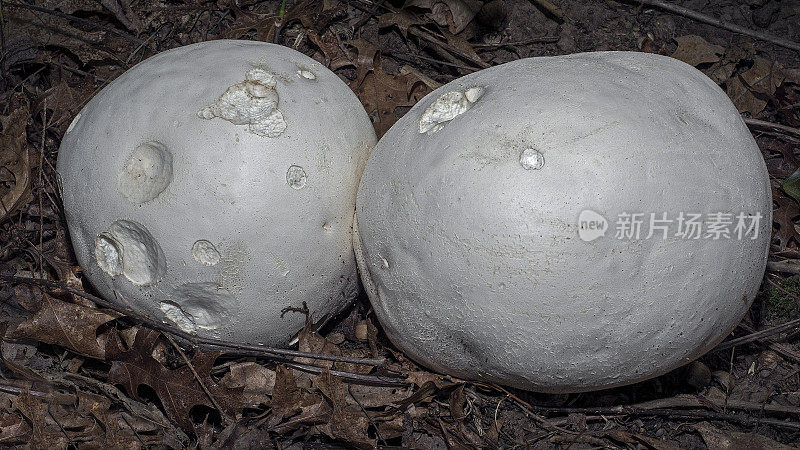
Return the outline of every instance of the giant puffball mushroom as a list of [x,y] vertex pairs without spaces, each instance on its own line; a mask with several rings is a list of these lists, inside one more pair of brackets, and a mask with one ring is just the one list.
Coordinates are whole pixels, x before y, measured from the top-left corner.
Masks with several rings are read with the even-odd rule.
[[286,308],[302,308],[304,301],[316,321],[332,316],[359,292],[351,239],[356,190],[361,169],[377,138],[365,111],[354,94],[334,73],[307,56],[285,47],[257,42],[222,40],[194,44],[157,54],[124,73],[95,96],[70,124],[60,147],[57,168],[61,178],[64,206],[75,253],[89,280],[105,298],[132,307],[135,311],[205,337],[216,337],[244,343],[286,344],[305,322],[304,314]]
[[[354,240],[363,283],[386,334],[403,352],[431,369],[468,379],[489,381],[539,392],[579,392],[628,384],[662,374],[704,354],[728,334],[746,312],[757,291],[764,272],[771,228],[771,191],[765,164],[750,132],[724,92],[699,71],[680,61],[648,53],[603,52],[519,60],[470,74],[445,85],[425,97],[386,133],[370,156],[360,182]],[[639,222],[639,235],[629,225]]]

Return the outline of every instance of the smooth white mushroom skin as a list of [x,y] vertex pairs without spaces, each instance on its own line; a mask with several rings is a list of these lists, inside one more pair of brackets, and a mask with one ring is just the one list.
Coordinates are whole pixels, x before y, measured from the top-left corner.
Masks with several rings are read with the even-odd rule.
[[[363,283],[386,334],[405,353],[428,368],[469,379],[484,380],[541,392],[579,392],[628,384],[662,374],[702,355],[726,336],[746,312],[756,294],[764,272],[771,227],[771,192],[764,161],[749,131],[725,93],[701,72],[677,60],[645,53],[605,52],[520,60],[468,75],[441,87],[424,98],[386,133],[371,154],[360,183],[354,241]],[[659,235],[637,239],[616,238],[613,222],[623,213],[666,214],[673,220],[681,213],[761,214],[757,238],[688,239],[675,236],[675,224],[665,240]],[[445,97],[478,86],[483,87],[482,96],[466,110],[443,122],[430,113]],[[583,240],[579,235],[579,218],[610,221]]]
[[[57,164],[71,239],[79,262],[89,280],[105,298],[132,307],[135,311],[205,337],[217,337],[244,343],[287,344],[306,321],[304,314],[281,311],[307,303],[314,320],[333,315],[358,294],[358,281],[351,236],[357,183],[367,156],[376,141],[372,125],[355,95],[338,77],[316,61],[286,47],[250,41],[211,41],[170,50],[153,56],[124,73],[89,101],[62,141]],[[313,80],[297,74],[300,68],[314,75]]]

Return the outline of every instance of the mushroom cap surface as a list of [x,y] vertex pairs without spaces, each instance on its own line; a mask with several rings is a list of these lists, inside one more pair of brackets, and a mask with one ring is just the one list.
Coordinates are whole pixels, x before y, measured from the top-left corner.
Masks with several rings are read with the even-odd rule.
[[[747,311],[758,290],[764,271],[771,233],[771,191],[765,164],[753,137],[725,93],[701,72],[678,60],[645,53],[603,52],[519,60],[466,75],[428,94],[385,134],[371,154],[360,182],[354,242],[363,283],[386,334],[406,354],[431,369],[467,379],[488,381],[540,392],[579,392],[629,384],[662,374],[704,354],[724,338]],[[686,234],[692,215],[700,213],[701,237]],[[728,238],[714,236],[729,218]],[[735,231],[740,216],[746,227],[739,240]],[[638,236],[624,223],[641,221]]]
[[78,262],[101,295],[157,320],[164,320],[200,336],[271,345],[285,345],[304,324],[305,315],[285,308],[301,308],[305,301],[314,320],[332,316],[357,295],[359,287],[351,237],[357,183],[367,157],[376,140],[372,125],[357,97],[334,73],[305,55],[283,46],[251,41],[222,40],[199,43],[162,52],[131,68],[98,93],[78,114],[62,140],[57,163],[68,226]]

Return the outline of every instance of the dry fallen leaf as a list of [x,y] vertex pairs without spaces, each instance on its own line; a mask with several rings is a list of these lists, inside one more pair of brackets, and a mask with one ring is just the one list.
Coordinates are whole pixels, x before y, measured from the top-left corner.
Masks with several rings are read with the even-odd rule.
[[0,125],[2,129],[0,133],[0,222],[2,222],[15,212],[19,207],[27,201],[30,185],[30,165],[28,152],[26,128],[29,115],[29,106],[23,95],[17,95],[12,101],[16,106],[8,116],[0,116]]
[[97,329],[104,324],[119,317],[117,313],[110,313],[66,302],[43,293],[40,309],[31,317],[17,326],[9,335],[14,338],[29,338],[45,343],[63,346],[83,355],[104,360],[106,353],[105,338],[98,336]]
[[766,106],[767,102],[757,97],[742,80],[740,75],[728,79],[726,93],[737,108],[739,112],[746,112],[753,116],[757,116]]
[[753,116],[759,114],[767,105],[765,98],[773,97],[777,88],[782,84],[785,78],[783,67],[779,64],[761,57],[755,57],[752,67],[737,76],[730,78],[727,83],[727,94],[740,112],[747,112]]
[[318,395],[313,394],[297,386],[293,370],[282,365],[276,367],[276,380],[270,405],[272,413],[267,423],[269,430],[281,434],[294,430],[304,425],[313,425],[327,422],[330,418],[331,407]]
[[700,433],[709,450],[746,450],[784,450],[795,449],[795,447],[782,444],[765,436],[751,432],[746,433],[728,430],[722,430],[715,427],[706,421],[690,426]]
[[794,226],[793,219],[800,215],[800,211],[797,201],[785,195],[773,187],[772,192],[773,202],[777,204],[773,211],[773,221],[777,224],[779,228],[773,231],[773,235],[777,240],[781,250],[787,249],[793,241],[795,246],[800,242],[800,236]]
[[714,63],[720,60],[725,51],[724,47],[711,44],[701,37],[696,35],[685,35],[674,39],[678,44],[677,50],[670,56],[696,67],[704,63]]
[[405,7],[417,7],[428,11],[425,15],[442,27],[448,27],[449,31],[454,34],[461,32],[475,17],[482,7],[482,2],[473,0],[413,0],[405,5]]
[[68,19],[53,16],[43,15],[42,13],[16,7],[11,14],[4,16],[12,33],[7,38],[12,41],[27,42],[27,45],[33,48],[61,48],[74,55],[84,64],[94,61],[111,60],[118,60],[117,49],[107,50],[109,44],[113,43],[106,31],[86,31],[73,27]]
[[[189,413],[192,408],[199,405],[214,408],[213,404],[198,382],[188,365],[169,370],[151,356],[152,350],[160,336],[159,332],[149,329],[143,329],[138,332],[132,348],[126,352],[116,355],[109,371],[109,383],[121,385],[127,394],[137,400],[142,401],[139,395],[139,386],[146,385],[153,389],[160,400],[169,418],[185,430],[193,430],[193,425]],[[202,380],[205,386],[222,409],[222,413],[232,416],[243,407],[242,387],[230,388],[217,383],[211,377],[210,372],[214,362],[224,352],[220,351],[197,352],[189,361]]]
[[0,414],[0,445],[7,446],[22,444],[29,444],[30,438],[31,427],[24,418],[17,414],[4,412]]
[[370,449],[375,447],[376,442],[368,436],[367,432],[370,422],[366,412],[345,401],[346,389],[343,382],[338,378],[331,375],[329,370],[314,378],[314,384],[322,393],[331,405],[332,413],[329,421],[325,424],[318,427],[324,433],[333,439],[344,441],[356,448]]
[[376,133],[379,139],[399,118],[396,110],[400,107],[410,107],[430,91],[429,87],[420,79],[411,74],[396,76],[389,75],[383,71],[380,58],[380,53],[375,46],[363,39],[356,39],[347,43],[357,49],[357,76],[350,86],[356,94],[373,122]]
[[276,372],[252,361],[234,363],[230,366],[229,371],[220,381],[220,385],[230,388],[242,388],[242,393],[243,397],[247,402],[249,407],[255,408],[262,404],[269,404],[271,395],[275,386]]
[[783,83],[784,77],[784,71],[780,64],[761,57],[755,57],[753,65],[750,69],[741,74],[742,81],[753,91],[769,96],[773,96],[777,87]]
[[425,24],[427,21],[412,14],[406,11],[396,12],[386,13],[378,16],[378,25],[379,29],[382,29],[396,26],[400,31],[404,38],[407,38],[408,29],[412,26]]

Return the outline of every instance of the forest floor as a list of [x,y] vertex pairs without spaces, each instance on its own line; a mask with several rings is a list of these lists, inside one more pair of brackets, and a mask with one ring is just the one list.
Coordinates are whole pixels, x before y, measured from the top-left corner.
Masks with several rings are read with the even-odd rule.
[[[765,40],[637,2],[558,0],[411,0],[407,1],[333,0],[294,2],[233,0],[3,0],[0,4],[1,41],[0,72],[0,290],[0,442],[1,446],[41,448],[187,448],[573,448],[797,448],[800,443],[800,212],[796,191],[780,185],[800,167],[800,51],[786,47],[800,40],[800,4],[787,0],[680,0],[680,6],[777,39]],[[61,138],[75,115],[96,92],[133,65],[160,51],[221,37],[265,41],[293,47],[332,69],[352,88],[367,109],[379,137],[416,102],[436,87],[468,73],[521,58],[604,50],[634,50],[673,56],[699,68],[723,88],[746,119],[767,163],[773,188],[774,220],[770,259],[760,295],[729,341],[691,364],[655,379],[605,391],[558,395],[538,394],[438,375],[412,363],[385,338],[365,296],[321,333],[301,332],[299,351],[338,356],[339,361],[279,356],[267,351],[254,355],[235,348],[199,349],[134,314],[119,314],[95,295],[73,256],[56,181],[55,163]],[[381,366],[341,361],[342,356],[385,360]]]

